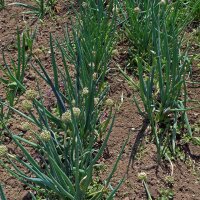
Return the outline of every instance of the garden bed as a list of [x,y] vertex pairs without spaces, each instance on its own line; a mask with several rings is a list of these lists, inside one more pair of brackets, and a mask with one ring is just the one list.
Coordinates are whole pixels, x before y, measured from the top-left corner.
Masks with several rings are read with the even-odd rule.
[[[200,147],[192,145],[184,146],[177,159],[172,161],[172,165],[166,159],[158,166],[156,146],[149,141],[150,129],[145,130],[145,137],[137,152],[133,165],[130,166],[127,177],[117,193],[114,199],[131,200],[136,200],[147,199],[145,189],[142,183],[138,178],[138,173],[143,172],[147,173],[147,182],[149,190],[153,199],[157,199],[162,191],[170,193],[172,191],[174,195],[174,199],[181,200],[200,200]],[[119,53],[112,58],[110,65],[110,70],[106,77],[110,86],[109,96],[117,103],[121,105],[116,114],[116,117],[110,138],[108,142],[108,155],[101,158],[99,162],[104,165],[104,169],[100,171],[99,176],[102,181],[111,170],[114,164],[122,146],[130,134],[129,140],[124,150],[116,171],[112,180],[112,184],[116,185],[121,178],[126,174],[132,148],[138,134],[144,122],[142,117],[138,113],[137,108],[133,100],[133,91],[122,75],[119,70],[118,65],[124,70],[128,53],[128,48],[125,42],[119,42],[117,48]],[[23,8],[12,6],[8,6],[4,9],[0,11],[0,51],[4,51],[8,60],[10,54],[16,60],[16,52],[15,43],[17,35],[17,26],[20,33],[26,28],[34,29],[37,25],[37,31],[36,38],[33,50],[41,60],[49,74],[53,77],[53,72],[51,66],[50,52],[49,42],[51,33],[54,38],[62,38],[66,25],[70,30],[73,25],[72,21],[75,15],[70,2],[60,0],[56,5],[53,17],[47,16],[40,22],[35,18],[30,15],[22,15]],[[4,187],[5,194],[8,200],[26,200],[31,199],[29,192],[31,189],[11,176],[6,170],[0,167],[0,181]],[[28,89],[36,89],[36,80],[39,81],[45,101],[45,105],[50,108],[55,104],[49,92],[49,88],[45,82],[31,69],[25,73],[24,83]],[[15,133],[23,132],[23,136],[27,139],[33,138],[30,132],[21,130],[20,124],[23,120],[19,115],[14,114],[9,122],[9,128]],[[188,112],[189,119],[191,126],[199,129],[200,123],[200,109],[197,108]],[[190,99],[200,101],[200,85],[189,83],[187,89]],[[6,145],[9,149],[9,151],[20,152],[9,136],[5,132],[1,138],[2,144]],[[200,82],[199,72],[200,73],[199,63],[195,61],[192,66],[194,82]],[[190,54],[195,55],[199,55],[199,45],[193,47]],[[2,83],[0,86],[0,97],[5,99],[5,91]],[[21,102],[25,99],[22,94],[16,108],[21,108]],[[62,66],[62,61],[58,54],[58,66]],[[34,150],[27,146],[33,155],[37,155]],[[0,54],[0,65],[4,59]],[[169,176],[173,176],[173,180],[168,180]],[[195,131],[196,136],[199,137],[199,132]],[[4,76],[0,70],[0,77]],[[193,106],[193,103],[189,103],[188,106]],[[73,6],[77,7],[75,1]],[[12,3],[11,0],[5,3]],[[73,75],[73,67],[71,72]],[[172,172],[172,167],[173,165],[173,175]],[[30,1],[23,1],[27,3]],[[188,31],[188,34],[192,33]]]

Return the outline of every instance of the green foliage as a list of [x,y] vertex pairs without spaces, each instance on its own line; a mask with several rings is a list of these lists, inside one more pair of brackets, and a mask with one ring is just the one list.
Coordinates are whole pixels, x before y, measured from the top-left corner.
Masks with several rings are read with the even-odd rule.
[[39,17],[39,19],[43,19],[46,14],[52,11],[52,10],[57,2],[57,0],[34,0],[35,4],[36,5],[32,5],[24,3],[16,2],[15,2],[8,5],[13,5],[23,7],[30,10],[23,12],[25,14],[31,14],[35,15]]
[[36,28],[33,30],[31,30],[27,25],[26,27],[22,34],[25,39],[25,46],[27,47],[25,47],[29,54],[30,54],[34,53],[32,52],[33,48],[34,41],[36,37],[37,32],[37,28]]
[[[138,27],[138,30],[145,34],[149,34],[141,39],[148,38],[149,43],[139,40],[138,41],[144,44],[148,43],[147,49],[143,48],[139,43],[138,46],[142,47],[142,51],[146,53],[148,59],[144,61],[144,56],[137,52],[135,58],[137,66],[139,82],[139,86],[132,81],[124,74],[127,80],[135,87],[139,90],[141,100],[143,105],[141,106],[135,97],[135,102],[141,115],[147,120],[151,128],[152,138],[157,147],[158,157],[158,162],[165,156],[166,152],[175,155],[176,153],[176,142],[178,137],[183,137],[185,129],[183,129],[183,124],[186,124],[187,133],[191,138],[192,136],[191,128],[189,124],[186,112],[187,111],[186,104],[187,97],[186,92],[186,85],[185,78],[189,68],[189,60],[187,56],[187,50],[183,53],[180,51],[182,43],[181,31],[184,27],[183,24],[177,26],[176,16],[179,14],[176,6],[174,11],[169,13],[170,5],[168,9],[168,4],[162,4],[157,1],[144,1],[142,5],[139,5],[141,9],[148,8],[148,15],[141,11],[141,15],[146,15],[140,18],[133,18],[136,20],[131,27],[135,28],[134,23],[138,24],[140,19],[144,19],[148,16],[150,17],[149,22],[143,27]],[[144,27],[148,27],[148,31],[144,31]],[[134,29],[129,33],[134,35]],[[136,13],[137,16],[140,13]]]
[[19,93],[25,91],[25,87],[23,83],[25,72],[28,66],[28,64],[32,56],[32,47],[34,39],[35,39],[36,31],[31,35],[27,32],[26,34],[22,34],[21,38],[20,35],[19,31],[17,31],[17,61],[16,61],[10,56],[9,55],[10,61],[8,64],[5,54],[3,52],[3,58],[4,64],[0,65],[0,69],[1,69],[4,75],[4,76],[0,78],[0,82],[6,85],[7,100],[11,106],[15,105],[14,104],[14,100],[18,92]]
[[0,105],[0,139],[3,134],[4,124],[6,124],[7,119],[6,114],[4,110],[4,109],[3,105]]
[[[6,100],[10,106],[14,106],[17,102],[16,96],[17,97],[25,91],[25,86],[23,82],[24,81],[25,71],[27,70],[28,64],[32,56],[32,48],[36,33],[36,29],[31,36],[29,32],[24,33],[21,37],[18,29],[17,34],[17,42],[16,46],[17,52],[17,58],[16,62],[9,54],[9,63],[7,58],[3,51],[3,60],[4,64],[2,66],[0,63],[0,68],[3,74],[3,75],[0,79],[0,83],[4,85],[5,86],[6,96]],[[1,121],[0,128],[1,130],[3,127],[3,123],[7,123],[6,122],[9,118],[11,113],[9,109],[4,109],[1,104],[1,110],[0,117]]]
[[[173,38],[174,34],[178,34],[180,38],[182,32],[186,27],[193,19],[193,15],[191,15],[191,11],[193,14],[198,8],[200,2],[199,0],[193,4],[189,4],[191,5],[190,11],[185,10],[189,8],[180,0],[168,3],[168,1],[152,0],[153,1],[147,0],[142,1],[130,0],[125,0],[125,8],[126,8],[124,16],[126,16],[127,23],[125,23],[125,33],[131,45],[131,55],[132,63],[135,63],[135,58],[139,57],[152,66],[153,55],[149,52],[153,51],[154,45],[152,39],[152,32],[159,22],[161,28],[165,22],[165,28],[169,37],[168,38],[168,44],[170,47],[173,42]],[[154,16],[159,16],[159,21],[156,20]],[[160,31],[163,32],[162,28]]]
[[[86,4],[82,5],[81,4],[80,17],[78,17],[79,24],[78,25],[80,28],[78,33],[80,45],[82,48],[80,54],[85,57],[84,60],[84,64],[93,67],[95,73],[98,73],[104,78],[107,69],[108,61],[111,56],[111,53],[114,40],[113,34],[115,33],[115,14],[111,13],[110,8],[113,8],[115,4],[111,2],[106,10],[104,6],[104,1],[98,1],[98,4],[91,0],[83,2]],[[109,18],[112,17],[112,19]]]
[[[26,91],[25,95],[27,99],[22,102],[22,106],[26,109],[26,114],[9,106],[9,108],[28,120],[39,129],[36,131],[31,131],[35,141],[27,140],[20,136],[11,132],[5,125],[6,130],[9,132],[13,140],[21,150],[27,162],[23,160],[17,155],[13,155],[7,154],[7,160],[14,167],[11,169],[4,163],[0,160],[0,164],[4,167],[14,176],[27,185],[36,190],[38,186],[55,195],[57,199],[67,199],[84,200],[82,199],[100,200],[106,197],[107,200],[113,199],[117,190],[122,183],[124,178],[120,180],[118,185],[112,188],[110,182],[121,156],[127,142],[123,146],[111,172],[105,180],[101,183],[95,182],[93,175],[94,170],[99,159],[103,154],[113,127],[114,120],[113,111],[113,101],[106,99],[109,88],[105,82],[105,77],[109,61],[112,48],[113,40],[112,34],[115,27],[114,19],[110,20],[105,10],[101,7],[103,1],[99,4],[90,3],[88,7],[82,8],[78,24],[71,32],[66,32],[65,39],[61,42],[56,40],[57,51],[59,51],[62,61],[62,65],[57,65],[57,58],[55,52],[54,42],[50,34],[51,62],[53,77],[51,77],[41,61],[35,57],[36,63],[32,65],[33,68],[49,87],[52,95],[54,95],[55,103],[55,107],[50,109],[45,105],[44,93],[38,84],[38,91]],[[31,154],[26,147],[27,145],[35,149],[39,156],[39,162]],[[17,166],[19,164],[26,168],[31,173],[27,174]],[[0,101],[1,105],[7,106],[5,102]],[[88,23],[88,18],[93,19],[91,23]],[[106,108],[108,116],[104,117]],[[103,143],[97,148],[99,142]],[[99,139],[103,136],[104,140]]]
[[7,200],[7,197],[6,199],[1,183],[0,186],[0,194],[1,200]]
[[0,9],[1,11],[4,7],[5,9],[5,0],[0,0]]
[[158,200],[169,200],[174,198],[174,191],[173,193],[172,189],[162,189],[158,192],[160,193],[160,198],[159,196]]
[[192,20],[193,18],[193,20],[198,22],[200,18],[200,1],[198,0],[180,0],[180,5],[181,9],[180,13],[179,18],[183,20],[184,18],[185,20],[185,14],[186,12],[188,16],[189,15]]
[[[184,105],[186,105],[185,99],[186,91],[182,91],[185,85],[185,77],[188,67],[188,62],[186,54],[181,55],[179,51],[180,47],[180,43],[175,33],[173,36],[173,46],[169,47],[168,40],[168,36],[166,31],[160,33],[160,29],[159,25],[156,29],[153,29],[153,38],[154,46],[155,58],[153,62],[153,66],[148,66],[151,70],[148,77],[144,76],[144,71],[145,67],[142,65],[140,60],[138,60],[138,66],[140,86],[140,93],[143,104],[145,109],[145,113],[140,113],[149,119],[152,130],[157,147],[159,155],[164,155],[167,148],[171,148],[172,152],[176,153],[175,152],[175,147],[177,132],[179,128],[178,124],[181,120],[183,124],[187,122],[186,109]],[[188,127],[188,131],[191,136],[190,127]],[[180,99],[181,95],[183,100]],[[162,39],[162,34],[164,34]]]
[[[23,182],[27,183],[27,181],[33,183],[53,192],[61,198],[72,199],[101,199],[103,195],[108,189],[110,177],[114,172],[106,179],[104,186],[94,193],[90,194],[88,192],[88,188],[91,187],[93,171],[95,164],[102,154],[105,148],[112,129],[114,119],[113,119],[108,132],[100,149],[95,149],[94,145],[98,140],[98,134],[99,130],[106,130],[111,117],[111,111],[109,117],[105,123],[101,123],[101,112],[100,112],[105,95],[101,96],[98,106],[94,106],[94,97],[99,94],[95,92],[98,85],[96,80],[90,79],[86,82],[89,92],[85,97],[83,94],[81,85],[83,84],[81,75],[86,73],[87,68],[83,66],[77,66],[76,76],[74,81],[68,74],[68,69],[65,62],[65,58],[63,55],[63,63],[66,68],[66,74],[61,74],[65,90],[65,94],[60,92],[58,85],[61,85],[55,82],[58,80],[57,70],[61,71],[55,63],[54,61],[53,50],[51,53],[52,59],[52,63],[54,70],[54,84],[48,74],[40,62],[38,61],[43,74],[38,71],[39,75],[45,79],[47,83],[51,88],[57,100],[58,109],[61,115],[59,116],[54,116],[44,107],[43,100],[39,102],[35,100],[33,102],[34,109],[37,110],[38,119],[33,115],[32,111],[28,111],[31,118],[31,122],[34,122],[40,129],[39,133],[35,132],[33,133],[40,143],[38,144],[24,139],[14,134],[11,135],[17,145],[22,151],[29,163],[23,161],[17,156],[11,159],[7,158],[13,166],[15,170],[9,169],[6,165],[1,162],[2,165],[13,175]],[[21,143],[21,141],[31,145],[40,155],[43,168],[39,165]],[[18,168],[14,162],[18,162],[31,171],[32,175],[27,175]],[[67,122],[63,119],[63,113],[70,112],[70,117]],[[77,73],[80,67],[82,71],[82,74]],[[51,49],[53,45],[51,40]],[[94,133],[96,129],[98,133]],[[113,196],[112,192],[109,196]],[[60,50],[64,51],[62,47]],[[72,103],[74,99],[76,101]]]

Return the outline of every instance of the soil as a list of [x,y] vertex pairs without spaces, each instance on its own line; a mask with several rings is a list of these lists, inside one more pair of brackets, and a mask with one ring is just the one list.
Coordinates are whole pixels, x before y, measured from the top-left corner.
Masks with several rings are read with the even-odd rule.
[[[153,199],[158,199],[160,190],[169,188],[173,190],[175,200],[200,200],[200,147],[189,145],[186,149],[188,157],[184,160],[180,159],[172,161],[172,165],[168,161],[163,162],[157,166],[156,147],[145,137],[136,156],[134,163],[130,165],[126,180],[119,190],[115,198],[117,200],[136,200],[147,199],[144,187],[141,181],[138,180],[138,173],[143,172],[147,173],[147,184]],[[142,117],[138,114],[135,104],[133,103],[132,90],[121,75],[115,63],[117,63],[124,67],[126,63],[127,45],[119,43],[117,48],[119,49],[119,55],[114,58],[111,64],[111,69],[107,78],[110,85],[110,97],[120,104],[123,96],[123,101],[117,114],[115,122],[108,146],[109,152],[109,156],[100,160],[106,165],[106,170],[102,172],[101,176],[104,177],[110,172],[123,144],[129,136],[129,140],[126,146],[116,172],[112,181],[115,186],[121,178],[126,174],[132,148],[137,136],[145,122]],[[15,47],[16,29],[18,27],[20,34],[25,28],[27,24],[30,28],[38,27],[36,42],[34,49],[39,52],[38,56],[45,65],[51,75],[51,63],[49,53],[49,32],[55,37],[62,37],[64,32],[63,30],[66,26],[70,29],[72,25],[71,18],[74,14],[70,3],[67,1],[60,0],[58,5],[56,5],[56,13],[54,17],[46,16],[43,22],[40,22],[30,16],[22,14],[23,9],[15,6],[7,6],[5,10],[0,11],[0,51],[4,50],[7,59],[9,54],[16,60],[16,51]],[[3,185],[8,200],[26,200],[31,199],[28,188],[7,173],[4,169],[0,167],[0,181]],[[24,82],[28,88],[36,88],[36,80],[40,82],[40,85],[47,97],[49,89],[38,77],[33,70],[29,70],[26,74]],[[188,83],[188,94],[191,99],[200,101],[200,85]],[[200,108],[189,111],[189,120],[193,127],[198,121],[200,122]],[[22,119],[15,115],[10,122],[10,128],[15,133],[21,132],[19,125]],[[200,69],[197,62],[194,61],[192,77],[194,81],[200,81]],[[9,137],[5,136],[1,142],[7,145],[10,151],[16,151],[15,147]],[[173,174],[174,180],[172,184],[165,180],[172,172],[172,166],[173,166]],[[0,97],[4,99],[5,95],[3,85],[0,85]],[[52,105],[51,96],[45,99],[51,108]],[[24,96],[20,97],[18,105],[20,109],[20,103]],[[30,133],[26,132],[24,137],[30,137]],[[199,53],[197,48],[191,54]],[[0,54],[0,64],[4,63]],[[11,0],[7,0],[7,4],[14,2]],[[148,128],[145,133],[148,137],[149,130]],[[0,78],[2,75],[2,71],[0,71]],[[58,65],[61,61],[58,58]],[[199,136],[199,132],[194,133]],[[27,3],[32,2],[23,0]],[[190,102],[189,106],[194,104]],[[42,52],[37,50],[45,50]]]

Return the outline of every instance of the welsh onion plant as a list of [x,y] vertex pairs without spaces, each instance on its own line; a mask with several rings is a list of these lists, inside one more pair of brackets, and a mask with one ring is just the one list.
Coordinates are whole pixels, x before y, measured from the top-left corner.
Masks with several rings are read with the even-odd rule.
[[[108,60],[110,59],[114,40],[115,32],[116,28],[115,27],[115,14],[111,12],[111,8],[115,7],[115,1],[111,1],[105,10],[104,1],[102,0],[96,2],[90,0],[86,0],[81,4],[80,15],[78,18],[78,24],[79,30],[78,34],[80,39],[77,38],[80,45],[82,49],[80,53],[84,56],[84,64],[91,67],[94,73],[102,74],[104,79],[106,69],[107,71]],[[71,60],[74,60],[73,56]],[[72,43],[71,46],[72,49]]]
[[23,7],[29,9],[28,11],[25,11],[22,13],[27,14],[31,14],[35,15],[39,17],[39,19],[43,19],[45,15],[49,12],[51,12],[53,8],[57,2],[57,0],[34,0],[35,4],[36,5],[32,5],[24,3],[16,2],[9,4],[10,5],[18,6]]
[[[171,60],[178,65],[177,69],[171,69],[176,67],[174,66],[176,65],[166,66],[170,63],[163,63],[166,61],[159,63],[155,63],[149,75],[149,78],[145,75],[143,70],[142,61],[138,61],[139,79],[139,89],[141,97],[144,107],[145,111],[143,112],[139,105],[138,101],[136,103],[141,115],[145,117],[148,121],[151,127],[152,137],[156,144],[157,148],[158,156],[158,160],[164,157],[166,153],[170,153],[175,156],[177,138],[181,137],[180,131],[184,131],[184,125],[185,123],[189,135],[191,136],[191,130],[188,121],[186,113],[185,100],[186,90],[184,90],[185,84],[184,80],[187,67],[187,61],[182,58],[184,60],[178,60],[179,63],[176,63],[175,60]],[[174,51],[173,53],[179,53]],[[174,54],[170,55],[174,57]],[[158,60],[157,62],[162,60]]]
[[126,0],[125,3],[128,21],[127,25],[125,27],[125,33],[130,41],[133,48],[133,51],[137,51],[133,54],[136,54],[142,57],[147,57],[143,54],[146,54],[151,46],[151,26],[152,22],[151,17],[151,9],[154,8],[156,2],[159,2],[155,0],[151,1],[147,0],[141,1],[136,1]]
[[22,35],[25,39],[26,48],[25,48],[26,50],[30,55],[33,54],[33,47],[34,41],[36,37],[37,32],[37,28],[36,28],[33,30],[32,30],[28,27],[26,27],[22,34]]
[[[142,108],[135,97],[135,102],[141,115],[147,120],[151,128],[152,138],[156,145],[157,149],[158,161],[160,160],[169,154],[175,156],[177,142],[186,132],[190,138],[192,135],[186,112],[187,110],[186,105],[187,97],[186,84],[185,80],[189,64],[187,55],[187,51],[183,53],[180,52],[182,41],[175,24],[171,24],[171,28],[169,31],[167,24],[168,20],[164,19],[160,20],[161,16],[154,12],[153,11],[152,16],[153,22],[151,26],[152,50],[148,52],[152,57],[152,62],[150,63],[144,62],[142,58],[136,57],[138,69],[139,86],[133,82],[126,76],[130,83],[139,90],[141,101],[142,99]],[[147,74],[146,69],[150,69]]]
[[[50,37],[50,45],[53,74],[53,78],[51,78],[40,60],[37,59],[37,63],[40,69],[33,64],[33,67],[41,78],[50,86],[52,94],[54,94],[56,101],[56,107],[52,110],[47,109],[45,106],[42,93],[38,86],[38,94],[33,91],[26,91],[26,99],[22,104],[27,113],[26,114],[13,108],[12,109],[38,127],[39,131],[32,131],[33,136],[40,142],[29,141],[13,133],[6,128],[11,134],[14,141],[21,150],[28,161],[25,162],[17,156],[9,155],[5,146],[0,146],[3,150],[4,154],[12,165],[14,170],[12,170],[1,161],[0,163],[14,176],[31,187],[39,186],[57,195],[56,199],[89,199],[94,200],[109,199],[113,199],[116,192],[123,180],[123,178],[115,188],[111,187],[110,182],[121,156],[126,143],[123,146],[111,172],[102,184],[98,187],[91,190],[93,186],[93,173],[99,159],[102,156],[112,130],[114,118],[112,118],[113,110],[113,101],[106,98],[108,88],[104,83],[106,67],[108,64],[111,45],[106,44],[107,38],[111,36],[103,28],[101,34],[106,35],[102,40],[99,46],[97,45],[89,52],[90,43],[94,41],[96,36],[91,29],[87,28],[92,32],[88,35],[80,31],[83,27],[78,30],[73,29],[72,36],[67,37],[68,33],[65,38],[65,46],[57,41],[57,46],[61,54],[62,62],[62,68],[57,65],[54,46],[52,37]],[[38,163],[25,147],[24,143],[31,146],[36,150],[40,158],[40,163]],[[88,63],[88,59],[92,58],[99,53],[102,55],[98,62]],[[19,163],[29,170],[31,174],[27,174],[21,171],[16,163]],[[104,139],[100,148],[95,147],[99,140],[99,135],[104,135]],[[98,30],[97,24],[85,24],[88,26],[93,26],[94,30]],[[70,68],[68,63],[73,66],[74,75],[70,75]],[[108,117],[104,118],[104,112],[107,106]],[[114,23],[107,24],[112,31]],[[105,53],[101,53],[101,48],[104,48]],[[38,114],[34,115],[32,109]],[[40,100],[35,99],[38,95]],[[1,105],[6,105],[3,101]],[[94,54],[93,50],[98,53]],[[98,37],[96,40],[98,44]]]
[[7,60],[4,51],[3,54],[3,62],[5,62],[1,65],[0,63],[0,69],[1,69],[4,76],[0,77],[0,82],[4,84],[6,88],[6,92],[7,96],[6,98],[10,105],[11,106],[15,105],[14,104],[14,100],[17,94],[25,91],[25,87],[23,81],[25,76],[25,72],[28,66],[28,64],[32,56],[32,47],[34,39],[35,39],[36,31],[34,31],[34,33],[28,38],[26,34],[22,34],[22,36],[21,37],[18,29],[17,34],[17,61],[16,61],[10,56],[9,55],[10,61],[8,62]]
[[[160,24],[166,23],[166,28],[170,36],[168,40],[170,46],[171,42],[170,38],[172,38],[175,30],[178,35],[181,36],[181,33],[192,20],[193,18],[190,13],[186,13],[187,17],[182,17],[183,9],[182,3],[180,0],[173,2],[164,1],[156,0],[146,0],[142,1],[132,0],[125,0],[125,12],[124,16],[127,18],[127,23],[125,23],[125,33],[132,47],[129,53],[133,54],[131,57],[133,63],[135,58],[140,57],[146,62],[151,63],[153,54],[148,53],[153,50],[152,35],[152,31],[153,27],[156,23],[154,19],[153,15],[159,15]],[[191,11],[194,12],[197,8],[200,2],[197,2],[192,6]],[[185,16],[185,11],[183,15]]]
[[[25,162],[17,156],[9,156],[5,149],[5,155],[14,168],[13,171],[1,161],[0,162],[12,175],[33,188],[35,184],[47,190],[55,193],[58,199],[103,199],[107,193],[107,199],[112,199],[121,182],[111,192],[109,188],[110,180],[116,168],[119,157],[111,173],[105,181],[104,185],[100,186],[98,190],[93,193],[88,193],[90,187],[92,187],[93,171],[98,160],[102,155],[105,148],[113,126],[114,118],[112,121],[110,127],[103,143],[100,149],[96,149],[94,144],[98,142],[98,136],[102,130],[107,130],[109,122],[111,118],[112,108],[110,114],[107,120],[102,123],[102,107],[106,94],[98,93],[97,86],[98,88],[97,80],[92,78],[87,80],[88,87],[81,89],[79,84],[86,80],[84,77],[88,70],[85,65],[79,65],[83,73],[78,73],[77,68],[74,80],[69,75],[69,70],[66,63],[65,56],[63,56],[63,64],[65,68],[64,73],[59,69],[55,62],[52,51],[52,63],[54,71],[54,83],[51,79],[42,64],[38,61],[42,73],[37,71],[51,88],[57,100],[58,108],[58,114],[54,115],[44,107],[43,100],[39,101],[32,99],[34,101],[26,100],[23,104],[25,109],[28,110],[29,115],[27,116],[17,110],[17,112],[33,123],[37,125],[40,130],[31,132],[39,142],[38,144],[24,139],[17,135],[10,132],[14,141],[21,150],[26,158],[28,162]],[[43,166],[39,165],[24,146],[23,142],[34,148],[39,153],[40,161]],[[30,171],[32,175],[27,175],[18,168],[15,162],[20,163]],[[65,89],[65,93],[61,93],[59,89],[58,74],[60,71],[61,81]],[[32,108],[36,110],[38,115],[38,119],[33,115]],[[29,99],[36,96],[28,94],[25,96]],[[109,104],[107,106],[113,106]]]
[[145,190],[147,197],[148,200],[152,200],[151,194],[148,187],[147,180],[147,174],[145,172],[142,172],[138,173],[138,178],[142,183],[145,189]]
[[[24,81],[25,73],[26,69],[27,71],[28,64],[31,58],[32,54],[32,48],[36,33],[36,28],[32,35],[27,30],[26,34],[22,34],[22,36],[21,37],[19,31],[17,31],[17,61],[13,61],[15,60],[9,56],[10,60],[8,63],[5,55],[3,51],[3,59],[4,63],[2,66],[0,63],[0,68],[3,74],[3,75],[0,79],[0,83],[4,85],[4,90],[6,94],[6,98],[5,96],[6,101],[10,106],[14,106],[17,102],[19,97],[25,90],[25,86],[23,82]],[[0,109],[0,132],[1,132],[0,136],[2,135],[3,131],[2,132],[4,125],[2,124],[6,124],[10,118],[12,113],[10,108],[4,109],[1,104]]]

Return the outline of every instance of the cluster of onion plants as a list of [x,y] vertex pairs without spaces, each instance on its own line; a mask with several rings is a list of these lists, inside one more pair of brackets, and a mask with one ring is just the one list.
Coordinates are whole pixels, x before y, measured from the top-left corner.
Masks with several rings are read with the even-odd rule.
[[[108,199],[113,199],[117,190],[123,181],[123,177],[113,189],[110,183],[111,179],[115,171],[125,145],[125,143],[110,173],[104,181],[97,186],[93,187],[94,181],[94,171],[98,163],[99,158],[103,155],[105,149],[114,123],[113,109],[114,103],[112,99],[107,99],[108,86],[105,82],[105,77],[114,40],[113,36],[115,28],[114,17],[110,21],[110,15],[102,6],[104,1],[98,1],[98,4],[88,0],[87,6],[81,6],[81,10],[77,17],[83,21],[78,20],[77,26],[70,32],[66,31],[65,39],[61,42],[50,37],[51,63],[53,73],[53,77],[51,77],[41,61],[36,58],[32,64],[33,68],[50,89],[50,93],[53,95],[55,100],[53,108],[48,108],[45,103],[44,91],[40,87],[38,82],[36,90],[26,90],[25,95],[26,99],[22,102],[23,111],[10,107],[14,111],[22,117],[29,121],[25,128],[32,133],[34,140],[28,140],[9,130],[5,125],[4,127],[10,134],[13,140],[20,149],[27,161],[25,161],[17,155],[10,155],[5,145],[0,145],[0,155],[5,157],[12,166],[12,169],[1,160],[0,164],[4,167],[15,177],[35,190],[39,187],[54,195],[52,199],[74,199],[78,200],[87,199],[95,200]],[[55,51],[59,52],[62,59],[62,66],[58,65]],[[32,155],[26,147],[35,149],[37,153],[36,157]],[[21,171],[19,167],[20,165],[24,166],[27,170]],[[30,130],[31,125],[37,127]],[[1,101],[2,105],[6,106],[5,102]],[[97,144],[101,140],[101,147]],[[91,22],[88,17],[93,20]]]
[[[152,61],[152,55],[148,53],[153,50],[152,35],[153,27],[155,22],[152,15],[160,16],[159,21],[161,25],[164,23],[166,24],[166,28],[168,31],[168,33],[172,38],[174,33],[174,29],[176,29],[176,34],[180,34],[192,20],[194,16],[192,14],[198,9],[199,1],[193,4],[189,12],[183,11],[184,3],[180,0],[174,2],[165,0],[151,0],[153,1],[147,0],[142,1],[132,0],[126,0],[125,5],[126,11],[124,15],[125,18],[128,23],[125,23],[125,33],[130,43],[132,48],[130,49],[131,61],[134,63],[136,57],[140,56],[143,59],[150,64]],[[168,39],[170,44],[170,37],[169,39]]]
[[30,9],[27,11],[22,12],[25,14],[31,14],[35,15],[39,17],[39,19],[43,19],[46,14],[50,12],[51,12],[51,11],[54,7],[57,2],[57,0],[34,0],[35,5],[28,4],[24,3],[16,2],[8,4],[11,5],[27,8],[25,9]]
[[[12,107],[17,103],[20,96],[25,90],[24,80],[25,74],[28,68],[28,65],[30,61],[32,56],[32,52],[33,44],[36,34],[36,28],[32,34],[29,30],[24,32],[20,35],[19,30],[17,30],[16,50],[17,54],[17,59],[16,59],[11,56],[7,55],[3,52],[3,62],[4,63],[0,64],[0,69],[2,73],[2,77],[0,77],[0,82],[3,86],[4,85],[6,97],[5,98],[10,106]],[[11,110],[9,109],[3,109],[3,107],[2,106],[0,116],[1,120],[0,125],[2,128],[2,122],[6,122],[10,118]]]
[[[128,26],[128,33],[134,41],[133,44],[133,48],[136,49],[135,58],[137,66],[139,82],[138,84],[134,82],[126,75],[126,77],[132,85],[138,89],[142,105],[139,102],[135,97],[135,102],[138,108],[140,114],[144,117],[151,128],[151,136],[156,145],[158,154],[158,161],[168,155],[176,155],[176,148],[177,142],[185,133],[190,139],[192,135],[191,129],[188,120],[186,112],[189,108],[186,108],[187,97],[186,84],[187,74],[189,66],[187,51],[181,52],[182,38],[181,32],[185,26],[185,23],[183,24],[177,20],[178,10],[177,4],[168,4],[167,1],[145,1],[138,1],[140,2],[136,7],[137,1],[126,1],[127,9],[127,13],[131,12],[129,20],[133,20]],[[172,11],[172,5],[174,9]]]
[[185,13],[188,13],[188,18],[193,19],[193,21],[198,21],[200,17],[200,8],[199,4],[200,6],[200,1],[198,0],[181,0],[180,2],[180,6],[181,10],[180,8],[179,20],[185,20]]

